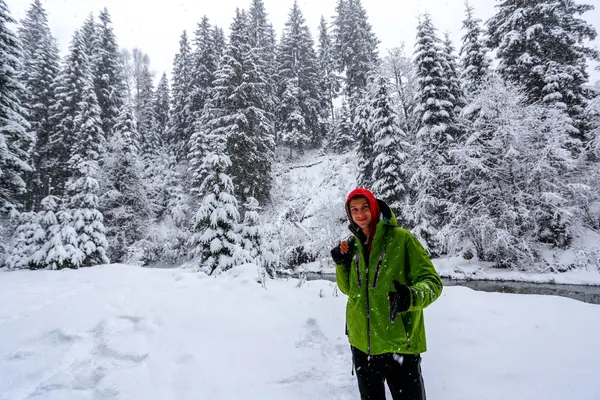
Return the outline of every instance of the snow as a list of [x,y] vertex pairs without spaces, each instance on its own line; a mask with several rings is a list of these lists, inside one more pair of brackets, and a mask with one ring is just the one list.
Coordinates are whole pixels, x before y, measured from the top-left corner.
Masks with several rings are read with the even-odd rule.
[[[235,268],[216,278],[182,269],[147,269],[125,265],[107,265],[76,270],[0,272],[0,377],[0,399],[212,399],[359,399],[355,377],[351,375],[350,349],[344,334],[345,296],[337,293],[333,282],[288,280],[266,281],[266,289],[257,282],[258,269],[251,265]],[[425,311],[429,351],[423,354],[423,373],[429,399],[473,399],[600,399],[599,365],[600,306],[559,297],[476,292],[464,287],[446,287],[441,297]]]

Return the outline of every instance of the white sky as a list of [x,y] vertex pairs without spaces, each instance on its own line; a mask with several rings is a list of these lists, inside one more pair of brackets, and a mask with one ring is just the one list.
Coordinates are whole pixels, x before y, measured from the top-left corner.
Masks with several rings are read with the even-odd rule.
[[[86,17],[93,12],[95,16],[104,6],[108,7],[120,47],[138,47],[150,56],[151,66],[159,78],[163,71],[170,73],[174,56],[178,51],[180,35],[185,28],[191,35],[203,15],[207,15],[211,22],[228,30],[233,18],[236,7],[248,8],[251,0],[68,0],[41,0],[48,13],[50,26],[63,52],[67,51],[72,33],[82,25]],[[387,49],[405,42],[408,52],[412,54],[418,14],[428,10],[440,34],[449,30],[456,48],[460,47],[462,21],[464,17],[464,0],[362,0],[377,37],[381,40],[380,51],[384,54]],[[335,9],[336,0],[298,0],[315,40],[321,14],[330,22]],[[264,0],[265,6],[279,38],[294,0]],[[485,21],[494,14],[494,0],[469,0],[475,8],[477,17]],[[14,18],[20,20],[30,6],[31,0],[5,0]],[[600,32],[600,6],[588,13],[583,17]],[[600,73],[589,68],[593,80],[600,80]],[[600,49],[600,38],[592,44]],[[598,0],[585,0],[589,4],[594,3]]]

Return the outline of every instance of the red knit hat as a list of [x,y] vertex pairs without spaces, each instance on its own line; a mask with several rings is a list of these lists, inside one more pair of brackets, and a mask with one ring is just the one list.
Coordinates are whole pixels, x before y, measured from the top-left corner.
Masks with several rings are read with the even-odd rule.
[[372,238],[374,232],[379,219],[380,209],[379,211],[378,203],[375,197],[372,192],[366,189],[362,188],[357,188],[352,190],[347,197],[345,207],[346,211],[350,224],[356,225],[353,220],[350,213],[349,204],[350,200],[358,196],[362,196],[367,198],[369,204],[371,217],[370,229],[371,233],[370,237]]

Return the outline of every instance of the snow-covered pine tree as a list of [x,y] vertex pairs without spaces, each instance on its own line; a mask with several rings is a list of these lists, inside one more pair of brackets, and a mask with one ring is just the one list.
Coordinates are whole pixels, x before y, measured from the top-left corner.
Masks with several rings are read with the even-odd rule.
[[335,54],[335,58],[339,61],[339,72],[345,72],[346,80],[346,93],[350,101],[350,108],[354,116],[354,109],[360,101],[362,94],[369,82],[368,76],[374,69],[378,61],[377,49],[379,42],[372,30],[365,11],[360,0],[338,0],[335,17],[333,23],[334,27],[333,31]]
[[26,182],[28,189],[27,193],[24,197],[25,209],[32,210],[38,210],[42,199],[49,191],[49,181],[50,173],[43,162],[51,157],[48,153],[48,140],[52,127],[49,120],[51,106],[55,101],[52,87],[59,70],[59,54],[57,44],[49,29],[46,12],[42,5],[40,0],[34,0],[21,23],[18,33],[23,47],[23,61],[19,79],[25,87],[25,91],[20,98],[21,104],[27,108],[28,120],[31,126],[30,132],[37,138],[31,156],[31,164],[33,171],[27,175]]
[[246,259],[244,261],[257,264],[257,265],[262,266],[262,254],[261,250],[263,239],[263,229],[261,223],[259,212],[261,208],[258,201],[252,197],[249,197],[244,205],[245,210],[243,223],[241,225],[241,243],[243,250],[243,254]]
[[221,130],[227,134],[227,154],[230,154],[232,166],[228,172],[234,183],[240,202],[251,196],[261,201],[268,197],[272,184],[271,167],[274,157],[273,127],[268,110],[272,107],[268,93],[268,85],[264,73],[265,69],[260,58],[260,52],[252,50],[249,44],[246,12],[238,10],[230,31],[231,35],[226,53],[216,74],[213,96],[205,110],[208,128],[210,131]]
[[448,150],[456,135],[453,97],[450,91],[450,84],[445,74],[444,64],[446,59],[445,52],[437,36],[428,13],[421,17],[417,30],[417,42],[415,48],[415,61],[418,81],[417,102],[414,112],[416,116],[418,125],[415,163],[418,167],[412,175],[410,186],[414,189],[412,205],[407,211],[406,217],[413,228],[413,232],[420,237],[432,255],[438,255],[440,250],[435,237],[447,217],[448,200],[453,186],[451,177],[447,169],[451,162]]
[[191,77],[188,100],[188,107],[193,119],[192,123],[186,128],[190,131],[184,136],[191,138],[194,133],[196,124],[200,117],[205,104],[209,97],[214,77],[218,62],[213,40],[213,31],[208,19],[205,15],[198,25],[195,33],[194,44],[195,47],[191,56]]
[[405,53],[405,47],[403,43],[400,47],[396,47],[388,50],[388,54],[384,57],[381,68],[382,72],[392,83],[393,90],[390,91],[390,96],[398,111],[402,130],[407,133],[412,133],[409,137],[414,138],[415,119],[413,111],[416,105],[415,100],[415,95],[417,86],[417,82],[415,67],[411,59]]
[[126,261],[128,249],[133,243],[145,236],[144,230],[152,216],[152,209],[146,187],[146,183],[143,179],[143,165],[140,155],[139,136],[135,125],[133,113],[131,106],[127,104],[123,108],[120,116],[114,128],[114,136],[108,144],[103,166],[106,185],[101,196],[101,200],[108,244],[108,257],[115,262],[122,262]]
[[94,77],[94,84],[101,112],[102,129],[107,139],[112,139],[113,129],[117,121],[126,96],[126,90],[122,68],[120,64],[121,54],[117,42],[108,10],[105,8],[99,13],[99,21],[97,25],[97,46],[96,51],[92,60]]
[[138,84],[139,88],[139,92],[135,99],[135,105],[137,120],[137,130],[139,134],[140,143],[140,147],[144,156],[156,153],[161,145],[161,137],[158,136],[157,129],[157,123],[155,111],[155,94],[153,80],[153,74],[150,70],[148,61],[143,67]]
[[93,13],[91,13],[85,21],[80,30],[81,34],[81,38],[83,45],[83,49],[87,57],[90,61],[90,69],[92,76],[96,76],[95,66],[93,61],[98,53],[99,40],[98,33],[98,27],[95,20]]
[[332,41],[325,18],[321,16],[319,28],[319,36],[317,54],[318,66],[323,104],[322,109],[324,113],[328,114],[332,121],[336,118],[333,100],[336,98],[341,88],[341,79],[336,72],[336,64],[334,58],[334,50]]
[[401,129],[399,119],[392,105],[389,94],[389,83],[386,77],[380,76],[376,82],[378,89],[371,102],[371,122],[374,135],[374,151],[375,157],[373,165],[373,192],[379,198],[385,201],[393,210],[400,226],[406,226],[407,221],[403,216],[403,208],[409,204],[409,182],[410,178],[407,163],[409,151],[409,145],[406,139],[406,135]]
[[65,193],[65,185],[72,172],[67,162],[71,156],[71,148],[77,136],[74,121],[79,111],[79,105],[84,99],[83,89],[86,81],[90,76],[89,60],[85,52],[84,43],[81,38],[81,32],[76,31],[73,35],[68,54],[61,69],[54,86],[54,96],[57,102],[51,106],[51,124],[53,128],[48,143],[48,159],[44,161],[47,169],[50,173],[49,180],[53,194],[62,199]]
[[218,273],[229,269],[235,266],[235,255],[240,241],[238,235],[234,230],[239,220],[238,202],[235,196],[233,184],[226,171],[231,167],[231,162],[226,153],[226,132],[218,127],[209,133],[208,140],[210,144],[209,153],[205,155],[203,169],[208,172],[201,187],[202,198],[195,216],[195,233],[191,239],[191,244],[195,250],[195,254],[202,269],[206,269],[209,274]]
[[497,7],[497,12],[487,23],[490,48],[496,50],[499,61],[498,70],[504,79],[524,87],[530,103],[543,102],[550,104],[556,103],[560,108],[564,108],[573,119],[575,127],[579,129],[579,133],[572,136],[585,141],[582,116],[586,101],[584,86],[589,77],[587,69],[587,59],[598,59],[599,53],[586,42],[595,40],[596,32],[595,27],[578,17],[594,8],[590,5],[577,3],[573,0],[503,0]]
[[462,68],[461,73],[461,77],[463,84],[463,90],[467,96],[473,96],[482,88],[489,73],[490,65],[491,62],[488,56],[489,49],[487,48],[483,38],[484,33],[480,19],[475,18],[474,13],[474,8],[466,1],[466,16],[462,26],[465,31],[462,40],[462,46],[460,50],[461,64]]
[[187,98],[190,92],[192,68],[192,53],[186,31],[183,31],[180,40],[180,48],[179,53],[175,56],[173,68],[172,95],[171,133],[169,139],[169,143],[171,148],[175,153],[178,160],[185,159],[187,152],[187,146],[190,138],[185,136],[189,131],[190,124],[194,122],[188,106]]
[[217,61],[217,68],[220,67],[220,61],[224,54],[226,46],[226,39],[225,34],[222,28],[217,26],[214,26],[212,31],[213,45],[215,52],[215,58]]
[[306,121],[303,115],[299,100],[302,97],[297,78],[286,79],[286,89],[280,96],[280,102],[279,107],[280,111],[280,115],[286,115],[281,124],[281,143],[289,148],[290,152],[289,157],[292,158],[294,148],[300,155],[310,142],[310,138]]
[[444,36],[444,41],[443,43],[445,59],[444,65],[444,74],[448,82],[451,96],[453,98],[454,110],[455,115],[459,115],[461,110],[466,104],[459,75],[460,75],[458,68],[457,59],[454,48],[449,33],[446,32]]
[[332,134],[332,149],[338,153],[344,153],[351,149],[355,141],[352,129],[352,122],[348,106],[345,100],[343,100],[340,110],[335,123],[335,127]]
[[82,263],[84,256],[83,252],[78,248],[77,235],[71,224],[71,216],[67,210],[62,210],[57,212],[59,199],[55,196],[50,195],[41,200],[42,210],[38,213],[40,226],[44,233],[44,239],[40,248],[31,256],[31,268],[44,268],[55,270],[66,268],[74,268]]
[[[310,143],[314,146],[319,146],[323,139],[320,123],[323,103],[318,72],[317,57],[314,48],[314,43],[301,10],[295,0],[292,8],[289,13],[280,44],[277,57],[278,69],[278,96],[280,103],[278,110],[278,126],[288,133],[288,145],[289,143],[289,132],[296,130],[298,139],[304,135],[308,136]],[[292,141],[299,145],[302,150],[302,143],[297,140]]]
[[28,152],[36,139],[29,132],[30,126],[26,118],[26,111],[20,103],[18,96],[24,89],[23,85],[18,81],[21,66],[22,48],[20,41],[10,27],[14,21],[4,0],[0,0],[0,71],[3,71],[0,75],[0,215],[5,215],[20,208],[21,204],[18,198],[26,189],[24,178],[25,174],[31,171]]
[[169,84],[166,73],[163,73],[156,89],[153,103],[153,107],[156,124],[156,137],[160,145],[163,146],[167,143],[167,133],[169,128],[170,114],[170,105],[171,101]]
[[15,231],[9,247],[8,257],[5,261],[6,267],[10,270],[31,268],[35,266],[32,260],[34,253],[39,250],[43,242],[44,236],[44,231],[39,223],[39,215],[35,212],[24,212],[19,214],[19,224]]
[[72,122],[73,128],[71,155],[67,164],[71,172],[66,188],[68,199],[68,207],[73,218],[71,223],[77,234],[78,248],[84,253],[84,257],[80,265],[74,265],[74,267],[86,267],[110,262],[106,254],[108,245],[106,239],[102,213],[98,209],[99,205],[98,197],[99,187],[98,178],[100,174],[99,167],[99,160],[104,154],[106,146],[100,119],[100,111],[93,84],[93,77],[90,70],[90,64],[86,55],[82,53],[80,69],[81,75],[79,80],[80,86],[81,101],[77,104],[76,114]]
[[353,120],[353,127],[354,141],[356,144],[356,150],[358,157],[358,175],[357,182],[359,186],[367,188],[372,187],[373,181],[373,164],[375,156],[374,151],[374,138],[371,123],[371,98],[368,88],[365,92],[365,96],[355,109],[355,114]]
[[269,120],[273,125],[275,121],[276,90],[277,82],[277,65],[276,61],[277,53],[276,37],[274,29],[268,17],[263,0],[251,0],[251,4],[247,14],[248,22],[248,39],[250,47],[256,54],[257,59],[261,61],[257,66],[263,75],[266,83],[265,94],[268,99],[265,110],[267,111]]

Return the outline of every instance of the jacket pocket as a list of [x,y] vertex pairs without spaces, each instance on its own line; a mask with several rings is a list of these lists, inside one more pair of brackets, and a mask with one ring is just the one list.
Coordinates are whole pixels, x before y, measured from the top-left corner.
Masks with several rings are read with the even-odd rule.
[[383,251],[381,251],[378,261],[374,276],[373,284],[373,288],[375,288],[376,287],[378,275],[384,258],[385,256],[385,252]]

